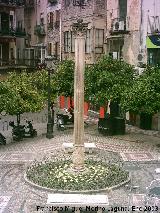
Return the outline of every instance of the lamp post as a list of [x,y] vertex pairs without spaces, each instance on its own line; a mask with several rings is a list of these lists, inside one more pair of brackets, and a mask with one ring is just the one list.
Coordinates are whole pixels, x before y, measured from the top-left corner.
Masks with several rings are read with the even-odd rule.
[[53,60],[56,59],[50,56],[47,56],[45,59],[46,66],[48,73],[48,116],[47,131],[46,137],[49,139],[53,138],[54,137],[53,134],[53,125],[51,113],[51,80],[50,75],[51,77],[51,71],[54,70],[53,64]]

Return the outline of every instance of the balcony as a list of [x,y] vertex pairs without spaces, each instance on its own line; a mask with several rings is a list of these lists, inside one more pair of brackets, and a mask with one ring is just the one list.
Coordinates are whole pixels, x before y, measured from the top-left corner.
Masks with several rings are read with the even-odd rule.
[[14,66],[15,70],[17,68],[24,68],[28,67],[28,68],[30,67],[34,68],[32,67],[37,67],[38,65],[39,60],[37,59],[16,59],[10,60],[12,59],[7,60],[4,60],[0,59],[0,70],[3,69],[9,69],[9,68],[13,69]]
[[24,6],[24,0],[0,0],[0,6],[11,7],[19,7]]
[[129,24],[128,17],[124,18],[116,18],[112,20],[110,34],[113,35],[124,34],[128,34],[129,32]]
[[16,29],[11,28],[7,28],[5,29],[1,29],[0,32],[0,37],[9,37],[7,36],[12,37],[25,37],[26,35],[25,29],[16,28]]
[[52,5],[56,5],[58,2],[58,0],[48,0],[48,2]]
[[34,29],[34,34],[38,36],[45,36],[46,34],[45,30],[45,26],[43,25],[36,25]]

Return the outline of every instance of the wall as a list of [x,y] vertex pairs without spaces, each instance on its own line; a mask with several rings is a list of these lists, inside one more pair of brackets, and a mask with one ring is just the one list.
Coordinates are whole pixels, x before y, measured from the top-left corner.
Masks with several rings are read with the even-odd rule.
[[108,0],[107,5],[107,38],[112,38],[113,36],[116,40],[116,36],[118,40],[118,38],[124,39],[124,45],[122,49],[123,55],[122,53],[123,57],[124,61],[125,61],[131,64],[136,65],[138,64],[138,59],[137,59],[140,49],[140,33],[141,13],[140,0],[128,0],[127,3],[127,30],[129,30],[129,33],[127,34],[123,34],[119,33],[119,34],[114,36],[110,35],[111,26],[112,20],[119,17],[119,1],[117,0]]

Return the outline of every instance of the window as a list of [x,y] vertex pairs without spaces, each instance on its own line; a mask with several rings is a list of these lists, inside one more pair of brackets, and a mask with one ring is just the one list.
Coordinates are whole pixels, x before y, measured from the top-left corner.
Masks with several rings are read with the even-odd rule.
[[64,52],[69,52],[70,48],[71,39],[69,31],[65,31],[67,32],[64,32]]
[[40,16],[40,25],[44,25],[44,20],[43,13],[41,13]]
[[51,56],[52,54],[52,43],[48,43],[48,55]]
[[122,21],[126,18],[127,14],[127,0],[119,0],[119,14],[120,22],[122,19]]
[[73,33],[73,32],[66,31],[65,33],[64,31],[64,51],[67,52],[71,52],[69,51],[74,52],[75,52],[75,39]]
[[2,27],[1,24],[2,26],[1,19],[1,13],[0,16],[0,32]]
[[[64,31],[64,51],[67,52],[75,52],[75,38],[73,32],[66,31],[65,33]],[[91,31],[89,30],[87,30],[86,38],[85,47],[85,51],[86,53],[90,53],[91,51]]]
[[86,53],[90,53],[91,51],[91,31],[89,30],[87,30],[86,37],[85,47],[85,51]]
[[103,47],[104,39],[104,30],[102,29],[96,29],[96,47]]
[[60,10],[56,10],[55,13],[55,17],[56,15],[55,21],[58,22],[60,21]]
[[10,28],[13,29],[13,15],[10,15]]
[[96,45],[96,53],[103,53],[103,49],[104,39],[104,30],[102,29],[96,29],[96,33],[95,38],[96,36],[95,40],[96,39],[95,43]]
[[51,12],[47,14],[48,23],[48,27],[52,29],[53,29],[53,26],[54,14]]
[[14,60],[14,49],[12,48],[10,48],[10,56],[11,60]]
[[75,38],[73,34],[73,32],[71,32],[71,52],[75,52]]
[[58,53],[59,48],[59,43],[57,41],[55,44],[55,56],[57,59],[59,52]]
[[17,25],[18,27],[18,29],[22,30],[22,21],[18,21]]
[[70,5],[71,1],[72,0],[65,0],[64,3],[65,3],[65,7],[68,7]]
[[18,47],[17,52],[17,59],[19,60],[21,58],[20,55],[20,49]]

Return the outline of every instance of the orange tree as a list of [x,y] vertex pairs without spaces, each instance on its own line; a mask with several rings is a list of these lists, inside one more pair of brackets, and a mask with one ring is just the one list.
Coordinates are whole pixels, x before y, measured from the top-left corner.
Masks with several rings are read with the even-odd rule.
[[[62,95],[68,97],[73,97],[74,91],[74,61],[70,60],[65,60],[63,61],[57,65],[56,69],[52,74],[52,71],[50,76],[51,82],[50,81],[51,86],[51,96],[53,100],[54,100],[57,95],[60,96]],[[39,91],[45,98],[47,101],[48,82],[48,74],[47,70],[41,70],[34,72],[32,75],[32,83],[37,87]]]
[[74,70],[75,66],[74,61],[70,60],[65,60],[61,62],[57,68],[55,75],[55,85],[57,93],[58,96],[62,95],[67,97],[71,97],[72,98],[74,94]]
[[25,112],[35,112],[39,111],[44,108],[45,102],[44,96],[40,94],[36,86],[37,85],[33,85],[32,80],[32,74],[28,74],[25,72],[20,73],[12,72],[14,73],[10,73],[10,74],[6,81],[1,82],[0,85],[0,102],[1,108],[0,106],[0,111],[4,111],[8,114],[13,115],[17,115],[17,122],[19,126],[20,120],[20,115],[24,113]]
[[111,100],[112,103],[120,103],[123,95],[124,91],[132,85],[135,73],[134,72],[133,66],[130,65],[122,61],[116,60],[106,56],[104,56],[98,61],[94,65],[86,67],[85,76],[85,94],[86,100],[87,100],[93,104],[100,106],[106,106],[107,102],[107,101]]
[[121,104],[123,109],[126,111],[131,111],[135,113],[152,115],[160,111],[160,107],[160,68],[158,67],[150,67],[148,66],[141,75],[134,80],[134,82],[131,87],[124,91],[122,100]]

